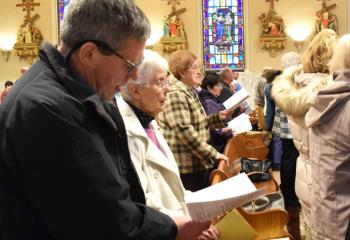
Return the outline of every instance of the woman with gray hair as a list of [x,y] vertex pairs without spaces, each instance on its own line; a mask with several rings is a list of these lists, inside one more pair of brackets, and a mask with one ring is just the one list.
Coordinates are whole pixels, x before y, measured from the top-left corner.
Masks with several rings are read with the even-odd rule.
[[[167,76],[168,65],[165,59],[155,52],[146,50],[144,54],[144,60],[138,69],[138,77],[133,81],[129,81],[122,89],[122,97],[117,102],[120,111],[124,120],[132,162],[136,170],[145,194],[147,205],[164,213],[173,218],[175,222],[184,217],[189,219],[189,215],[184,198],[185,194],[185,190],[180,179],[178,167],[171,151],[165,140],[159,130],[155,117],[163,110],[166,100],[166,96],[169,90],[169,84]],[[210,239],[214,240],[218,238],[218,233],[214,227],[210,227],[201,237],[208,240]],[[193,231],[197,231],[203,223],[193,223]]]

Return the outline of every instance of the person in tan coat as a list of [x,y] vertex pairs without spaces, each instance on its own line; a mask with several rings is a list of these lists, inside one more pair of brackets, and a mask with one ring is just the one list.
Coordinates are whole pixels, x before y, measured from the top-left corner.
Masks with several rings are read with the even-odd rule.
[[310,135],[310,156],[312,171],[312,180],[313,184],[311,194],[312,207],[311,216],[312,231],[314,240],[337,240],[350,239],[350,189],[349,185],[350,181],[350,75],[350,33],[340,39],[330,64],[330,70],[338,75],[332,84],[322,90],[314,97],[309,102],[310,108],[306,115],[305,120],[306,126],[311,128]]
[[311,168],[309,154],[309,131],[305,124],[305,115],[309,108],[307,101],[319,91],[329,85],[332,81],[327,64],[332,56],[337,36],[335,32],[331,30],[325,30],[314,37],[303,56],[301,65],[294,67],[287,68],[280,77],[273,82],[272,95],[276,103],[288,116],[288,121],[295,146],[299,152],[299,156],[297,160],[295,186],[296,193],[302,206],[302,210],[307,226],[307,239],[311,239],[311,234],[310,230],[311,222],[311,207],[312,203],[310,193],[312,189],[311,172]]

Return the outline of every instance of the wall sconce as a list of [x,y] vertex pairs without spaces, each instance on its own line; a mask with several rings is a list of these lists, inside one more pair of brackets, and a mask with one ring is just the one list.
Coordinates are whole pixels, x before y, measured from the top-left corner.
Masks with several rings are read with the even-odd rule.
[[16,37],[14,36],[0,36],[0,51],[4,58],[6,62],[8,61],[12,51],[13,46],[16,40]]
[[312,25],[309,26],[308,24],[304,23],[300,23],[298,24],[297,24],[290,26],[287,30],[288,35],[294,40],[294,45],[299,53],[300,53],[303,47],[305,40],[310,34],[312,30]]
[[2,49],[0,50],[2,54],[3,55],[6,62],[9,60],[9,57],[11,53],[11,50],[6,50]]
[[304,43],[304,41],[294,41],[294,44],[298,52],[300,53]]

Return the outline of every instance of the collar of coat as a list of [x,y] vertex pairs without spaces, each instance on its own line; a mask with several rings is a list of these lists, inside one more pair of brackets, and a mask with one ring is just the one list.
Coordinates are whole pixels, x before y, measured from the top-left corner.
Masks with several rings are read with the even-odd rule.
[[332,81],[332,77],[328,74],[318,73],[304,73],[301,65],[297,66],[293,66],[288,68],[283,71],[282,75],[278,76],[272,83],[272,89],[271,94],[277,106],[279,106],[286,114],[294,117],[303,116],[309,110],[310,106],[308,102],[309,99],[316,95],[318,91],[324,88],[329,85]]
[[127,101],[125,101],[131,108],[134,112],[139,121],[142,126],[142,127],[146,129],[150,127],[150,124],[155,118],[145,113],[141,110],[135,106],[131,103]]
[[191,88],[186,85],[180,80],[175,80],[171,86],[170,87],[170,92],[175,91],[181,90],[182,91],[187,95],[191,97],[197,96],[198,95],[194,92],[193,88]]
[[124,121],[126,123],[125,126],[128,137],[132,139],[136,137],[141,140],[145,145],[145,154],[148,156],[146,160],[154,163],[167,169],[175,174],[179,175],[178,171],[178,167],[175,160],[173,155],[165,140],[158,130],[159,130],[159,126],[157,124],[155,120],[150,123],[150,128],[154,129],[157,136],[157,139],[163,152],[150,140],[131,107],[124,99],[120,98],[117,103]]

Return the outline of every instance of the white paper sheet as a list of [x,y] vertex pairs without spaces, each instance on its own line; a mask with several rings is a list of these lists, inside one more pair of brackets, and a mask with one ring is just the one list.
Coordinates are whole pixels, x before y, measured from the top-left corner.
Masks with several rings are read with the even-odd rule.
[[230,98],[226,100],[223,104],[224,105],[226,109],[235,108],[239,106],[243,101],[249,97],[249,93],[243,88],[242,88],[231,96]]
[[249,115],[242,113],[240,115],[228,122],[228,127],[232,129],[232,131],[234,134],[235,135],[246,132],[252,130],[252,126],[249,119]]
[[253,183],[249,179],[245,173],[243,173],[206,188],[196,192],[189,194],[185,196],[185,201],[192,219],[198,221],[208,221],[220,216],[226,212],[238,207],[250,201],[251,201],[264,194],[265,189],[261,189],[257,190]]

